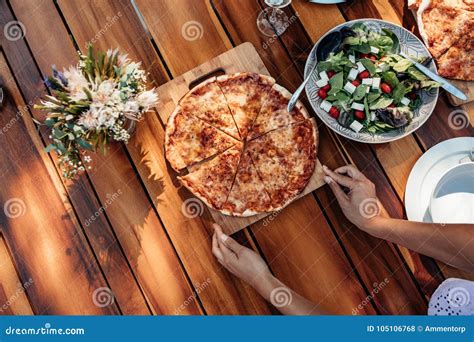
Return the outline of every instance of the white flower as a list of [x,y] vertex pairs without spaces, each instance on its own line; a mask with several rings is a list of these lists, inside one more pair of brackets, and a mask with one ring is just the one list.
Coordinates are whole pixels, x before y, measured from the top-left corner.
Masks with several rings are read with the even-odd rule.
[[80,125],[87,129],[94,129],[98,127],[99,125],[96,115],[91,110],[85,111],[87,112],[82,113],[77,122]]
[[123,108],[122,110],[125,112],[135,113],[139,111],[139,103],[136,101],[132,100],[124,103]]
[[83,88],[89,88],[89,85],[86,79],[81,72],[81,71],[74,67],[70,67],[67,71],[66,68],[63,72],[65,77],[68,81],[67,89],[69,90],[71,99],[74,101],[82,100],[87,98],[86,94],[84,93]]
[[117,63],[120,68],[122,66],[129,62],[129,59],[127,54],[119,54],[118,58],[117,59]]
[[140,107],[145,109],[143,110],[147,111],[150,107],[152,107],[156,105],[158,101],[158,97],[155,91],[155,89],[150,89],[152,90],[145,91],[139,94],[136,99]]

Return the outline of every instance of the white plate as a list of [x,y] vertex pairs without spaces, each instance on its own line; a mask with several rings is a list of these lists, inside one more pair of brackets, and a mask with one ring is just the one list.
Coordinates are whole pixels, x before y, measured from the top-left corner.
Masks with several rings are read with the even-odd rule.
[[[420,93],[422,101],[421,107],[414,112],[414,117],[410,124],[404,127],[388,132],[380,134],[358,133],[341,125],[320,108],[321,100],[317,94],[319,89],[316,83],[319,79],[318,72],[313,72],[305,88],[310,103],[314,111],[327,126],[337,133],[349,139],[365,143],[383,143],[393,141],[404,137],[412,133],[424,124],[433,112],[438,98],[439,89],[435,88],[428,91],[424,90]],[[375,31],[379,31],[383,28],[390,30],[398,36],[400,44],[400,50],[407,55],[417,58],[422,57],[431,57],[431,55],[425,46],[413,33],[398,25],[386,21],[375,19],[357,19],[337,26],[330,30],[318,40],[314,46],[306,62],[304,76],[306,78],[317,62],[316,53],[316,48],[325,36],[344,27],[349,27],[357,23],[361,22]],[[428,67],[432,72],[437,73],[435,64],[432,60]]]
[[474,224],[474,162],[467,162],[456,165],[443,174],[440,180],[437,184],[430,199],[430,213],[434,222],[439,223],[463,223]]
[[464,160],[468,160],[469,153],[474,147],[474,137],[461,137],[444,141],[434,146],[430,149],[417,161],[412,170],[408,179],[405,194],[405,206],[408,220],[415,221],[433,222],[432,218],[429,211],[429,205],[432,193],[442,176],[449,169]]

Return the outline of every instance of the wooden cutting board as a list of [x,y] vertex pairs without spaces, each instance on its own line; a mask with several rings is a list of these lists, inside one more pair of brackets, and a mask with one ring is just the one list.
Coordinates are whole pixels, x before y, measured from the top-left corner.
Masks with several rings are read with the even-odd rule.
[[[160,101],[157,107],[159,115],[164,123],[167,123],[169,117],[174,110],[181,97],[188,92],[191,88],[210,77],[218,75],[246,71],[270,75],[263,62],[253,45],[248,42],[236,47],[191,70],[159,87],[157,90]],[[257,215],[249,217],[238,217],[226,216],[215,210],[209,209],[212,216],[215,221],[222,226],[227,234],[232,234],[268,216],[267,221],[273,219],[275,213]],[[298,198],[306,195],[324,185],[323,174],[321,163],[317,160],[316,169],[306,188]],[[317,128],[315,121],[313,121],[316,130]]]
[[457,106],[458,106],[469,103],[473,101],[474,101],[474,83],[473,81],[451,80],[450,82],[455,86],[461,90],[467,96],[467,100],[465,101],[462,100],[448,93],[448,98],[452,105]]

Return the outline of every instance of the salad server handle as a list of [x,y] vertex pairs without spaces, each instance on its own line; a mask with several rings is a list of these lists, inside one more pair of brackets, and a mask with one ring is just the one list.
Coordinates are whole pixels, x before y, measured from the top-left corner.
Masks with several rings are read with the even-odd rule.
[[309,80],[312,74],[316,68],[317,62],[311,71],[301,84],[296,90],[291,97],[287,107],[288,112],[291,112],[295,106],[300,96],[302,91],[304,90],[305,86]]
[[415,66],[418,69],[431,79],[441,84],[441,87],[450,93],[462,100],[465,101],[467,100],[467,96],[459,89],[450,83],[449,81],[442,77],[434,73],[426,67],[420,63],[417,62],[413,60],[404,54],[400,53],[401,56],[411,61]]

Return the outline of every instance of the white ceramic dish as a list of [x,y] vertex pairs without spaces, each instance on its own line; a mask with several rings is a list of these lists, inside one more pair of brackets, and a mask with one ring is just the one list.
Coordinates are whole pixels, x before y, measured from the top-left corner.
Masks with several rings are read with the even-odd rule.
[[415,164],[408,178],[405,194],[405,207],[408,220],[417,221],[434,222],[429,210],[430,200],[434,190],[441,178],[450,168],[463,162],[469,161],[469,153],[474,147],[474,137],[461,137],[444,141],[434,146],[425,153]]
[[[305,90],[312,108],[324,123],[337,133],[349,139],[366,143],[383,143],[393,141],[404,137],[412,133],[424,124],[434,110],[438,97],[439,89],[437,88],[421,92],[422,106],[415,111],[413,120],[408,126],[382,134],[358,133],[348,128],[343,127],[339,123],[320,108],[321,100],[317,94],[319,89],[316,83],[319,78],[318,73],[314,72],[306,85]],[[337,26],[330,30],[318,40],[314,46],[306,62],[304,76],[306,78],[317,62],[315,50],[324,37],[330,33],[346,27],[352,26],[356,23],[361,22],[370,27],[375,31],[379,31],[383,28],[388,29],[395,33],[399,39],[400,45],[400,50],[407,55],[414,58],[425,57],[431,57],[431,55],[425,46],[413,33],[398,25],[386,21],[374,19],[357,19]],[[437,73],[435,64],[432,61],[428,66],[431,71]]]
[[433,222],[440,223],[467,223],[474,224],[474,162],[466,162],[454,166],[447,170],[442,176],[436,186],[431,197],[429,208]]

